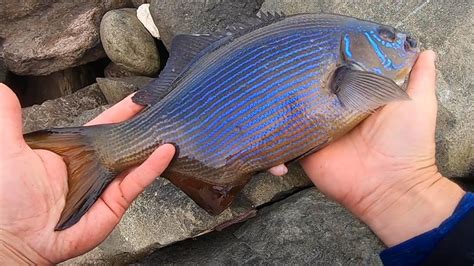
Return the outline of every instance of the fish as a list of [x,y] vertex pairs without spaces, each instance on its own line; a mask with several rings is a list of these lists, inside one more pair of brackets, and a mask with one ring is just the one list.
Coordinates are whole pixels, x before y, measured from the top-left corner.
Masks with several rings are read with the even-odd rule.
[[308,13],[288,16],[280,14],[263,14],[255,24],[240,24],[225,31],[208,34],[179,34],[173,40],[168,61],[159,76],[134,95],[132,99],[135,103],[145,106],[144,110],[131,119],[120,123],[94,126],[46,129],[23,135],[31,149],[46,149],[63,156],[68,172],[68,189],[65,206],[54,230],[63,230],[77,223],[93,204],[111,181],[120,173],[143,162],[160,145],[171,142],[176,148],[175,157],[162,175],[179,188],[200,206],[211,214],[217,215],[230,206],[236,196],[255,174],[279,165],[298,160],[321,149],[348,132],[377,109],[392,101],[409,100],[404,84],[420,51],[417,41],[408,34],[386,25],[341,15]]

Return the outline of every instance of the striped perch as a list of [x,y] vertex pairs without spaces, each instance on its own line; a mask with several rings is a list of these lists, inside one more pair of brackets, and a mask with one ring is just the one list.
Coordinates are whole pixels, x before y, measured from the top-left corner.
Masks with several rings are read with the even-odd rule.
[[187,194],[198,204],[212,214],[218,214],[230,205],[236,195],[255,173],[295,160],[318,150],[350,130],[368,116],[370,112],[390,101],[409,98],[401,87],[419,52],[415,40],[406,34],[387,26],[343,16],[323,14],[303,14],[294,16],[263,15],[257,25],[238,25],[231,32],[195,35],[179,35],[174,39],[167,64],[161,75],[133,97],[135,103],[147,106],[139,115],[123,123],[88,127],[50,129],[26,134],[25,138],[30,147],[50,150],[64,157],[68,165],[69,189],[65,208],[56,229],[61,230],[74,225],[92,205],[112,179],[121,172],[144,161],[162,143],[173,143],[177,149],[177,155],[163,175]]

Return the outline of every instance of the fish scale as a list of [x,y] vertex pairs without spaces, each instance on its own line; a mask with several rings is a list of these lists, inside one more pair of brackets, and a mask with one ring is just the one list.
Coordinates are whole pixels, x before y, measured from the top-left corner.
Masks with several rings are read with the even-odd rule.
[[160,76],[131,99],[148,107],[130,120],[117,124],[75,128],[53,129],[25,135],[27,142],[32,148],[44,148],[59,153],[68,163],[70,191],[67,196],[66,205],[56,229],[61,230],[75,224],[118,173],[142,162],[159,146],[171,142],[177,149],[175,157],[163,175],[182,190],[209,213],[218,214],[230,205],[235,197],[255,173],[301,158],[324,147],[353,128],[376,108],[394,100],[406,99],[406,94],[395,82],[399,77],[406,78],[418,52],[414,47],[407,47],[406,34],[392,32],[397,40],[387,40],[387,36],[377,36],[378,32],[390,33],[390,29],[382,25],[344,16],[321,14],[305,14],[288,17],[265,16],[260,23],[248,29],[219,35],[180,35],[173,41],[170,57]]

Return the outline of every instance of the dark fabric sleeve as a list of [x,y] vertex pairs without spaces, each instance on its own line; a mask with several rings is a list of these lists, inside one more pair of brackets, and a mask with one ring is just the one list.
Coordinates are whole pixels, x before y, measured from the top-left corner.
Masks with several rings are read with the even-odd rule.
[[468,214],[448,233],[446,237],[439,242],[434,249],[423,262],[424,265],[474,265],[474,208],[472,208]]
[[[428,259],[432,256],[439,256],[443,254],[436,255],[440,252],[442,252],[442,247],[437,245],[442,245],[442,240],[448,239],[452,232],[454,234],[460,230],[461,230],[460,235],[467,235],[467,231],[463,233],[465,221],[472,226],[468,227],[469,232],[474,231],[474,224],[469,220],[474,210],[474,193],[466,193],[451,216],[447,219],[438,227],[425,233],[408,240],[400,244],[382,251],[380,256],[384,265],[422,265],[424,262],[429,263]],[[454,241],[459,241],[458,245],[465,247],[468,251],[468,247],[474,242],[473,238],[467,238],[463,239],[454,239]],[[454,265],[449,263],[446,265]],[[461,226],[458,230],[458,225]],[[458,252],[465,252],[461,250]],[[463,254],[467,256],[469,254]]]

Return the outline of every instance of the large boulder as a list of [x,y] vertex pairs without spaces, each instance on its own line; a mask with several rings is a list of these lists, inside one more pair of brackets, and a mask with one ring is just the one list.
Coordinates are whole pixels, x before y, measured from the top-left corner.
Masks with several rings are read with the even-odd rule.
[[172,0],[152,0],[150,4],[150,12],[160,33],[160,37],[166,47],[170,47],[172,39],[178,34],[203,33],[210,33],[223,29],[237,22],[251,20],[258,11],[263,0],[220,0],[198,1]]
[[458,1],[400,1],[396,3],[386,0],[382,1],[374,0],[354,2],[349,0],[336,1],[324,0],[317,1],[309,0],[284,1],[272,0],[266,0],[261,7],[261,12],[283,12],[288,15],[309,12],[321,12],[342,14],[375,21],[393,26],[412,33],[421,43],[422,47],[432,49],[438,54],[437,66],[439,70],[438,75],[438,92],[439,108],[437,130],[436,134],[438,166],[444,175],[450,177],[468,177],[470,173],[474,173],[474,78],[472,74],[474,70],[474,63],[472,59],[474,36],[474,6],[470,0]]
[[0,40],[3,39],[4,57],[7,68],[18,75],[44,75],[61,70],[91,62],[105,56],[99,37],[99,26],[102,15],[108,10],[132,5],[128,0],[88,1],[47,1],[30,0],[26,1],[2,1],[0,8],[2,12],[0,19]]
[[337,204],[329,200],[313,188],[309,188],[272,205],[262,208],[255,218],[249,220],[240,226],[236,226],[222,232],[216,232],[200,237],[195,240],[189,240],[158,250],[148,257],[138,261],[138,264],[155,265],[194,265],[198,264],[223,265],[334,265],[382,265],[378,254],[384,247],[370,229]]
[[140,75],[151,76],[155,75],[158,71],[160,67],[160,60],[157,47],[154,39],[148,31],[139,20],[136,15],[137,10],[132,8],[113,10],[106,13],[102,19],[100,26],[100,37],[107,56],[117,65],[129,71]]

